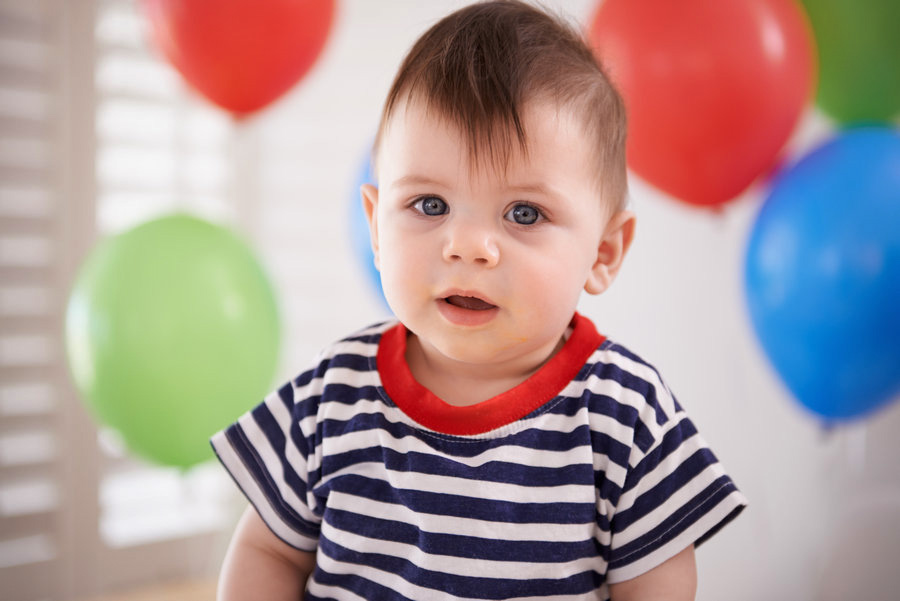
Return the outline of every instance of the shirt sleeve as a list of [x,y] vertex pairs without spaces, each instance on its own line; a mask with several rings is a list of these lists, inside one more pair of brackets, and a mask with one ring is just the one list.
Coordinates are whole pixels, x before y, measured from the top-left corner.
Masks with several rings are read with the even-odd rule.
[[691,421],[652,368],[642,375],[640,391],[646,402],[639,409],[634,427],[634,438],[624,482],[609,521],[611,538],[607,576],[608,583],[616,583],[636,577],[663,563],[689,546],[701,544],[742,511],[747,502]]
[[313,382],[312,372],[308,372],[271,393],[256,407],[242,416],[233,424],[211,437],[211,444],[219,460],[271,530],[283,541],[297,549],[310,552],[316,550],[321,520],[313,492],[317,470],[316,418],[317,398],[309,389]]

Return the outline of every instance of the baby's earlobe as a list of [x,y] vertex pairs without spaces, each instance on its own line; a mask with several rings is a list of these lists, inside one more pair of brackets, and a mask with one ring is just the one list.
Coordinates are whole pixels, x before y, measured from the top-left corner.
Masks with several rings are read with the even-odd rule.
[[602,293],[608,288],[612,281],[613,277],[611,277],[609,271],[604,264],[596,264],[585,284],[584,289],[588,294],[594,295],[598,295]]

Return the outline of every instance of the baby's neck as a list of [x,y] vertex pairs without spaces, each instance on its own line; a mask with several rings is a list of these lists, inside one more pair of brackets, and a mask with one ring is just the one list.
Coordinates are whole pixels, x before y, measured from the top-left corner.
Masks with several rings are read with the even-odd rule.
[[561,349],[565,342],[562,338],[551,350],[540,353],[530,361],[519,364],[485,365],[462,363],[446,357],[427,347],[415,335],[411,334],[407,340],[406,361],[415,379],[422,385],[446,403],[456,406],[468,406],[482,402],[508,391],[525,381]]

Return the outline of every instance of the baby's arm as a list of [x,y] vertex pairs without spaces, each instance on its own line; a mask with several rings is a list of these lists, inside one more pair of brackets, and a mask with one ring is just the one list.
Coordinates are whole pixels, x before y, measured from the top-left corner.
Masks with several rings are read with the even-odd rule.
[[254,508],[250,505],[244,513],[236,529],[225,558],[218,585],[217,601],[242,601],[250,599],[283,600],[296,601],[303,598],[307,579],[315,567],[315,554],[297,550],[283,542],[267,527]]
[[696,594],[697,582],[696,567],[693,544],[681,552],[648,572],[629,580],[609,585],[611,601],[694,601]]

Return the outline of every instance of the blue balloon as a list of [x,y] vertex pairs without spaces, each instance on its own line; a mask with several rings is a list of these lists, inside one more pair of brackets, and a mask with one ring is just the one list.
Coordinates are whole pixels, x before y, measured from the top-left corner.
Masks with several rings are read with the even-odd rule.
[[376,184],[375,176],[372,169],[370,152],[367,152],[363,161],[350,199],[351,203],[350,209],[350,234],[355,256],[359,259],[359,264],[365,272],[374,292],[378,295],[384,307],[388,306],[383,294],[380,274],[374,264],[374,255],[371,247],[368,223],[363,209],[359,189],[364,184]]
[[748,245],[745,267],[745,289],[750,316],[763,349],[799,403],[829,422],[862,417],[900,396],[900,133],[889,129],[872,127],[845,131],[807,155],[776,178],[772,189],[757,218]]

